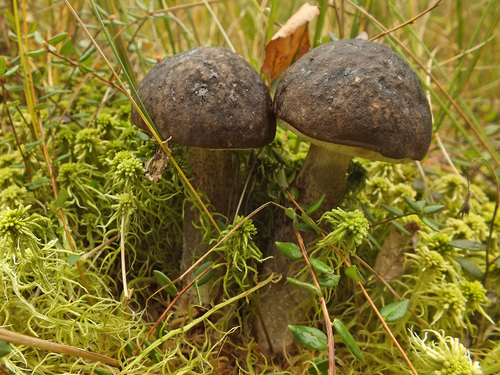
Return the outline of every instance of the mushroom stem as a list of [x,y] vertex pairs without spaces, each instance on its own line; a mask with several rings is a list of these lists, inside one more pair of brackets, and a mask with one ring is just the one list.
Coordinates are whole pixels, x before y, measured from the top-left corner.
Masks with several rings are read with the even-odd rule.
[[352,157],[326,148],[311,144],[308,154],[300,171],[295,184],[299,190],[299,201],[302,203],[312,204],[325,194],[325,198],[322,205],[323,211],[336,208],[340,201],[341,195],[343,190],[346,173]]
[[[231,151],[227,150],[213,150],[193,147],[189,149],[189,153],[191,164],[190,170],[192,179],[192,184],[195,189],[205,194],[208,199],[209,203],[213,208],[212,212],[216,212],[226,216],[230,214],[231,197],[234,193],[234,187],[235,179],[232,166],[232,158]],[[184,210],[184,241],[180,267],[183,272],[190,267],[194,261],[204,254],[208,249],[208,245],[203,243],[204,230],[200,229],[201,225],[200,219],[201,213],[197,208],[193,207],[193,203],[186,203]],[[195,303],[196,299],[189,298],[190,303]]]
[[[273,236],[269,246],[267,256],[274,257],[264,262],[263,275],[273,272],[283,275],[283,279],[276,284],[271,285],[269,292],[261,298],[260,303],[261,309],[260,320],[257,325],[257,337],[263,351],[269,354],[282,349],[289,350],[293,342],[293,338],[288,328],[290,324],[303,319],[303,310],[298,306],[309,297],[306,293],[286,281],[286,276],[293,276],[292,261],[285,259],[276,248],[275,242],[296,242],[291,221],[285,214],[281,213],[277,220]],[[308,154],[294,184],[299,190],[299,202],[312,204],[326,194],[320,211],[315,215],[315,219],[323,212],[337,207],[341,196],[348,167],[352,157],[326,148],[311,144]],[[312,242],[315,237],[303,233],[305,242]]]

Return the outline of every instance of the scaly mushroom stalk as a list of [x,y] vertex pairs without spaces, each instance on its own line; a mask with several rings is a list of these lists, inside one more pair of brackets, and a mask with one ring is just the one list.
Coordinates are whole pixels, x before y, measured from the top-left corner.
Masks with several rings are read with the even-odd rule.
[[[230,213],[230,204],[237,189],[235,183],[235,175],[233,172],[231,150],[213,150],[193,147],[189,149],[190,165],[190,169],[193,187],[198,191],[203,192],[210,200],[210,205],[214,207],[215,212],[228,216]],[[203,232],[197,229],[196,226],[200,227],[200,214],[198,209],[192,207],[192,204],[187,204],[184,210],[184,240],[183,251],[181,259],[181,270],[186,270],[192,265],[194,261],[206,252],[206,246],[201,246],[203,241]]]

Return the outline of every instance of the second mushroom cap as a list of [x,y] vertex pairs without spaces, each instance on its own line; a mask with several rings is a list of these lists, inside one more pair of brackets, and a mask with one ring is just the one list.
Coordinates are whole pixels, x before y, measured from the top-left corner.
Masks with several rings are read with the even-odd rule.
[[336,41],[322,45],[310,51],[293,64],[284,74],[277,88],[275,98],[275,112],[278,118],[285,120],[293,130],[311,142],[327,147],[328,143],[339,145],[343,152],[352,156],[358,155],[369,159],[396,162],[404,162],[422,159],[427,153],[431,139],[432,125],[430,108],[418,76],[400,56],[384,45],[359,39]]

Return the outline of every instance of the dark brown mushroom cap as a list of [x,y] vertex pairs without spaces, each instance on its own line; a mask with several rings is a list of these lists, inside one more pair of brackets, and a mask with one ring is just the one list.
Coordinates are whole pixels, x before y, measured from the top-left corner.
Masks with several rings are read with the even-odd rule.
[[[226,49],[217,47],[199,47],[184,52],[166,59],[152,68],[138,85],[138,94],[163,139],[171,137],[171,141],[178,144],[195,147],[215,149],[241,149],[262,147],[273,140],[276,131],[275,118],[272,108],[272,102],[267,88],[260,76],[251,65],[238,55]],[[148,131],[147,127],[133,106],[132,111],[132,122],[142,129]]]
[[386,46],[360,39],[337,41],[322,45],[310,51],[293,64],[284,74],[276,90],[274,107],[277,117],[284,120],[300,135],[312,142],[327,147],[335,143],[338,151],[371,159],[395,162],[405,162],[424,158],[431,142],[432,124],[430,108],[418,76],[402,58]]

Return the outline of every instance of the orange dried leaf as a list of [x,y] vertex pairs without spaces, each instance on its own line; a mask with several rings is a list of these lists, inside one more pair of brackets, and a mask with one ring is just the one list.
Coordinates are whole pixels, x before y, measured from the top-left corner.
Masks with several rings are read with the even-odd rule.
[[307,27],[309,22],[319,15],[319,7],[306,3],[297,11],[273,37],[266,47],[265,61],[262,67],[262,71],[266,76],[270,83],[283,74],[286,69],[296,60],[306,53],[310,48],[309,36]]

